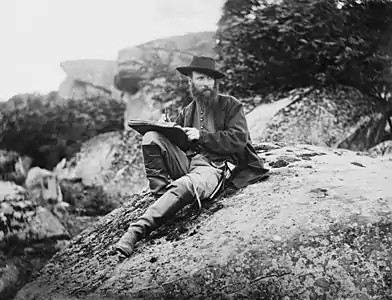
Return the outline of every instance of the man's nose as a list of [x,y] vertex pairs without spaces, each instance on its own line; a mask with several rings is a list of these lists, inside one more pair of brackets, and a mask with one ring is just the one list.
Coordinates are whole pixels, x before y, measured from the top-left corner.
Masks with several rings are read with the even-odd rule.
[[211,83],[208,81],[204,81],[203,86],[206,88],[211,88]]

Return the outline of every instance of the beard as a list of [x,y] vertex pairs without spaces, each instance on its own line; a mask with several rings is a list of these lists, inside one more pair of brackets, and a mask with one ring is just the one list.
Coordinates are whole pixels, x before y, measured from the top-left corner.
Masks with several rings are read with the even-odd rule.
[[212,90],[208,88],[202,90],[198,90],[193,83],[190,86],[190,93],[193,99],[206,108],[214,110],[216,109],[218,102],[218,98],[219,90],[218,85],[216,82]]

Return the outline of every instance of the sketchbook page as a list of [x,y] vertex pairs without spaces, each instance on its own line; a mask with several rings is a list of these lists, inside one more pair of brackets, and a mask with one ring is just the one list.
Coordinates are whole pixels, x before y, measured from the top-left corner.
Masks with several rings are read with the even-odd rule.
[[168,139],[174,144],[181,148],[183,151],[189,148],[191,143],[188,140],[187,135],[181,126],[176,123],[170,122],[146,121],[134,120],[128,121],[128,126],[132,128],[138,132],[143,135],[149,131],[155,131],[160,133]]
[[146,120],[129,120],[128,122],[128,126],[132,127],[134,126],[149,125],[153,126],[170,127],[168,128],[174,127],[178,128],[182,130],[182,127],[176,123],[174,122],[165,122]]

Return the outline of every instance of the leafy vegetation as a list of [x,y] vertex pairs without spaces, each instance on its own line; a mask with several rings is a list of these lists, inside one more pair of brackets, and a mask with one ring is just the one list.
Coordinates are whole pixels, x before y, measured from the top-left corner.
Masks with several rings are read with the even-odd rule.
[[88,139],[101,133],[123,129],[125,104],[112,99],[97,98],[93,99],[58,101],[45,101],[42,95],[24,95],[25,100],[14,99],[14,108],[4,109],[9,103],[3,104],[1,119],[0,148],[16,151],[21,155],[26,155],[33,158],[33,165],[45,168],[51,169],[63,158],[69,158],[80,149],[81,144]]
[[[387,107],[385,112],[392,114],[391,102],[387,97],[392,87],[392,2],[384,0],[343,1],[329,0],[289,0],[277,1],[255,0],[226,0],[216,36],[218,60],[227,77],[221,86],[227,92],[241,99],[254,99],[256,95],[265,100],[268,93],[278,93],[305,86],[333,86],[338,84],[351,86],[382,101]],[[60,101],[54,91],[47,96],[37,95],[17,95],[1,107],[1,117],[0,148],[16,151],[21,155],[28,155],[34,159],[33,165],[51,169],[64,157],[68,159],[78,150],[83,142],[100,133],[122,129],[125,104],[112,99],[95,98],[78,101]],[[174,67],[186,62],[191,54],[200,54],[200,46],[205,53],[209,47],[204,40],[200,39],[179,47],[177,42],[150,43],[143,45],[143,60],[149,73],[147,85],[159,78],[165,79],[154,99],[164,103],[173,119],[180,108],[189,103],[187,79],[178,74]]]
[[392,1],[375,0],[371,1],[297,0],[286,0],[270,3],[259,0],[227,0],[218,26],[216,51],[227,75],[224,85],[228,91],[240,98],[266,94],[277,91],[285,91],[295,88],[312,85],[330,86],[337,84],[352,86],[363,92],[377,97],[386,101],[385,92],[392,87],[391,73],[392,21]]

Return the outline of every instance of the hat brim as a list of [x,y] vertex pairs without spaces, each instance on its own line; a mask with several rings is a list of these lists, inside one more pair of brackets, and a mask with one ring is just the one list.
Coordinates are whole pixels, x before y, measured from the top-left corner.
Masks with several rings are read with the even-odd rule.
[[180,67],[176,68],[180,73],[186,76],[190,77],[193,71],[194,71],[209,75],[214,78],[217,79],[219,79],[225,77],[225,74],[222,73],[216,70],[209,69],[207,68],[198,67],[194,67],[188,66],[190,67]]

